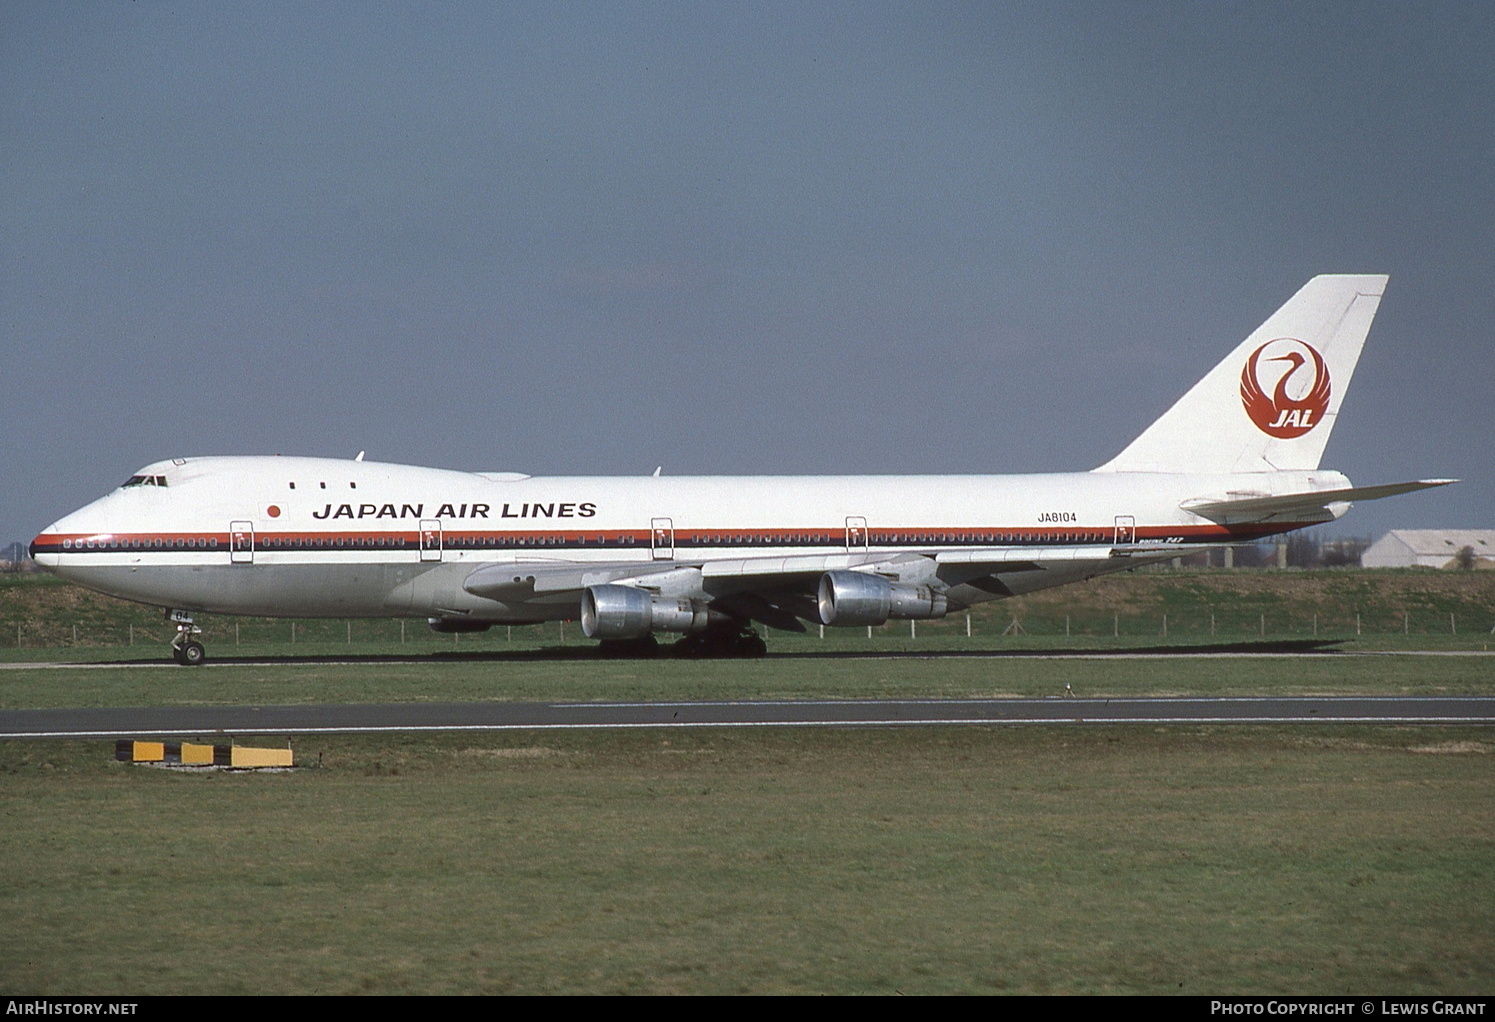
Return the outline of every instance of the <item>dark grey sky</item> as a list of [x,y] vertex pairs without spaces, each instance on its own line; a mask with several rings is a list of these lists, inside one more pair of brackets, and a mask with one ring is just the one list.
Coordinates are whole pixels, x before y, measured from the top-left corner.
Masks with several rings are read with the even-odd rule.
[[110,3],[0,5],[0,430],[9,458],[0,485],[0,541],[24,539],[156,458],[213,453],[311,454],[542,474],[837,473],[1080,471],[1106,461],[1314,273],[1389,272],[1392,280],[1324,461],[1365,484],[1432,476],[1464,477],[1462,487],[1359,506],[1336,530],[1495,525],[1495,341],[1495,3],[835,3]]

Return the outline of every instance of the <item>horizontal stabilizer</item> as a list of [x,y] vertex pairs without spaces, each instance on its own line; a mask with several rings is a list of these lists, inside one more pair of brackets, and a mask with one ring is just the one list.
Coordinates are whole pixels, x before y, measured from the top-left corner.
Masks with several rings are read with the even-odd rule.
[[1252,496],[1223,500],[1206,499],[1186,501],[1180,506],[1186,511],[1219,522],[1260,522],[1282,519],[1294,521],[1305,520],[1331,520],[1343,513],[1343,507],[1336,512],[1330,505],[1372,500],[1414,491],[1447,485],[1458,481],[1451,479],[1434,479],[1366,487],[1356,487],[1278,495]]

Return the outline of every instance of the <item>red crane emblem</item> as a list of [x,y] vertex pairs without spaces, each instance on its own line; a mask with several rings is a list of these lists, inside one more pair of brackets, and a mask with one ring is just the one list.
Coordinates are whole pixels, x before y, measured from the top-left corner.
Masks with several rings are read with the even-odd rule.
[[[1284,439],[1300,437],[1317,426],[1328,409],[1331,391],[1329,374],[1324,359],[1317,350],[1302,341],[1291,338],[1278,338],[1259,347],[1248,359],[1241,377],[1241,397],[1246,413],[1262,431],[1273,437]],[[1271,396],[1267,394],[1258,377],[1258,362],[1286,362],[1290,364],[1277,380]],[[1274,347],[1283,354],[1262,359],[1263,353]],[[1305,366],[1311,366],[1311,378],[1299,372]]]

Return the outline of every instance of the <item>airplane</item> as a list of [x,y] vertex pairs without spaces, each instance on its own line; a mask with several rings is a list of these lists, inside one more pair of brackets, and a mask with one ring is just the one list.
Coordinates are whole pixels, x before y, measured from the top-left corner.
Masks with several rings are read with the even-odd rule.
[[678,655],[760,656],[767,648],[755,625],[804,632],[807,622],[840,627],[877,626],[891,619],[936,619],[971,606],[1180,556],[1202,547],[1242,543],[1337,519],[1355,502],[1454,483],[1442,478],[1362,487],[1319,463],[1388,279],[1385,275],[1316,276],[1113,459],[1088,472],[1031,475],[728,477],[535,477],[513,472],[466,472],[343,459],[274,456],[173,458],[140,468],[121,487],[46,528],[29,547],[38,564],[85,587],[164,609],[177,628],[171,655],[184,666],[205,662],[195,613],[323,618],[424,616],[437,632],[481,631],[494,625],[573,620],[610,655],[649,656],[659,650],[658,633],[675,634]]

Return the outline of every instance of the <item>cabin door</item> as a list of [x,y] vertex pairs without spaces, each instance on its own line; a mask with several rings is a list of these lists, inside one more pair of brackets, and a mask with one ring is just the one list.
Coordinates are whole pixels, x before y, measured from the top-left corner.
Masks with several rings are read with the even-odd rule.
[[442,524],[440,520],[421,520],[419,532],[420,540],[420,562],[438,562],[442,560]]
[[231,521],[229,529],[229,547],[231,564],[252,564],[254,552],[254,531],[252,522],[246,521]]
[[1135,518],[1131,516],[1115,516],[1114,544],[1121,545],[1136,543],[1136,535]]
[[651,540],[652,556],[654,560],[672,560],[674,556],[674,538],[672,522],[671,518],[653,518],[651,522]]
[[865,517],[855,516],[848,516],[845,521],[846,529],[846,548],[848,552],[867,552],[869,544],[868,528]]

